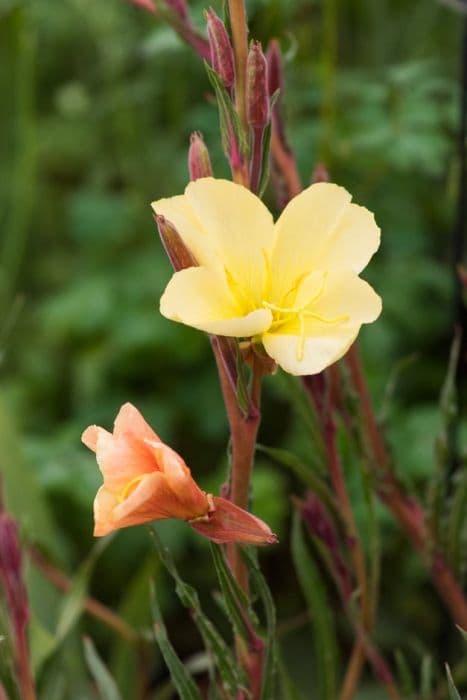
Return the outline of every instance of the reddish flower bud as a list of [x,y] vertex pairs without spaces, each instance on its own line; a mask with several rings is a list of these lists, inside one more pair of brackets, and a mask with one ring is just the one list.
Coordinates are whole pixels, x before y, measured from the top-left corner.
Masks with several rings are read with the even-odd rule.
[[297,503],[304,521],[312,534],[320,540],[328,551],[335,576],[340,588],[342,595],[346,601],[351,595],[353,590],[351,574],[341,554],[339,539],[335,525],[326,508],[316,495],[309,493],[305,501],[301,501]]
[[232,45],[224,24],[211,7],[205,14],[207,25],[208,36],[211,53],[211,64],[214,70],[221,78],[226,88],[232,88],[235,79],[234,56]]
[[188,163],[190,178],[192,181],[200,178],[212,176],[212,170],[209,152],[200,132],[195,132],[191,135],[188,159]]
[[156,13],[156,8],[154,3],[153,0],[130,0],[134,5],[146,10],[147,11],[152,13]]
[[175,271],[177,271],[198,265],[191,252],[186,246],[181,237],[173,225],[161,215],[156,214],[155,218],[161,240],[168,257]]
[[185,0],[164,0],[166,6],[180,17],[185,22],[188,18],[188,8]]
[[329,182],[330,179],[328,171],[323,163],[318,163],[315,168],[313,172],[311,180],[312,184],[320,182]]
[[253,128],[263,128],[269,123],[270,117],[270,108],[268,86],[268,71],[267,62],[261,47],[261,43],[256,41],[252,41],[250,47],[247,63],[247,116],[249,125]]
[[268,87],[269,95],[271,96],[279,90],[282,95],[284,82],[281,50],[279,42],[275,39],[270,41],[267,53],[268,73]]

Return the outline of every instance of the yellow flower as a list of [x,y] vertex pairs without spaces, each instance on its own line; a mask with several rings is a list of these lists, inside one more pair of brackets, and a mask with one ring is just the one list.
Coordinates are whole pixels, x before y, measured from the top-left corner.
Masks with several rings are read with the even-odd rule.
[[328,183],[316,183],[292,199],[275,224],[271,214],[259,198],[242,186],[226,180],[203,178],[190,183],[182,195],[153,202],[153,210],[173,224],[200,266],[175,272],[161,299],[160,311],[166,317],[212,334],[252,339],[263,344],[266,351],[285,371],[297,375],[315,374],[341,358],[356,338],[362,324],[374,321],[381,312],[381,299],[359,275],[379,246],[380,232],[370,211],[351,202],[351,196],[344,188]]

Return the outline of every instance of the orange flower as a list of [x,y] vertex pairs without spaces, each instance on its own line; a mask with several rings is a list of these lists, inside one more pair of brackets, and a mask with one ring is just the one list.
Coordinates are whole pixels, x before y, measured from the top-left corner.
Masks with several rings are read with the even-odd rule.
[[82,442],[95,453],[104,481],[96,496],[94,504],[95,536],[103,536],[116,529],[168,518],[182,519],[201,534],[218,543],[241,542],[256,544],[274,543],[277,539],[264,522],[225,499],[210,495],[200,489],[191,476],[191,472],[179,455],[160,440],[135,407],[129,402],[121,407],[115,421],[113,434],[98,426],[90,426],[83,433]]

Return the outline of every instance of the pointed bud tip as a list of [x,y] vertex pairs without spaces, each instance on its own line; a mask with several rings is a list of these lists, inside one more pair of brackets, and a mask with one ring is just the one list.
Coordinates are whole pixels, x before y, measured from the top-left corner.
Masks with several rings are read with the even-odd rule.
[[188,156],[188,164],[190,180],[194,181],[200,178],[211,177],[213,173],[208,149],[200,132],[192,132],[190,139],[190,144]]
[[179,271],[191,267],[197,266],[197,263],[193,255],[186,245],[175,227],[162,215],[154,211],[154,216],[157,226],[160,238],[169,259],[175,271]]
[[268,78],[268,66],[260,41],[252,40],[250,44],[250,48],[247,61],[247,116],[249,125],[253,128],[265,128],[270,120],[270,108]]
[[205,11],[205,17],[207,24],[207,30],[211,56],[211,64],[213,69],[219,76],[227,89],[229,89],[233,86],[235,79],[234,54],[232,45],[226,28],[224,23],[217,15],[211,6],[208,11]]

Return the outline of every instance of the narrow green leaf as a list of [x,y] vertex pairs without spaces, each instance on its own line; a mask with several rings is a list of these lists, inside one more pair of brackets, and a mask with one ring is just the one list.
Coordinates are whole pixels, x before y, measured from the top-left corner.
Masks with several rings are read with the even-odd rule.
[[336,511],[336,506],[334,498],[330,490],[325,481],[316,474],[311,467],[306,465],[302,460],[291,452],[285,449],[268,447],[264,445],[258,444],[256,449],[280,464],[289,469],[311,489],[334,512]]
[[313,466],[324,475],[327,471],[325,450],[322,431],[315,408],[304,389],[302,384],[297,378],[284,372],[281,373],[282,380],[285,385],[293,405],[302,421],[306,429],[312,444],[313,450],[309,453],[313,460]]
[[247,564],[253,587],[260,598],[265,611],[266,623],[266,640],[264,658],[262,685],[260,700],[269,700],[275,696],[275,680],[277,668],[276,627],[276,614],[274,602],[269,588],[265,579],[257,563],[256,553],[246,548],[242,550],[242,556]]
[[434,543],[440,543],[444,529],[443,524],[444,509],[447,498],[447,483],[453,455],[453,442],[458,411],[455,379],[458,365],[461,343],[461,334],[457,330],[452,343],[446,377],[442,389],[440,399],[440,411],[441,423],[439,431],[435,439],[435,466],[432,477],[428,485],[427,511],[429,532]]
[[321,687],[320,700],[335,700],[337,696],[337,650],[335,626],[320,573],[307,549],[298,512],[294,513],[292,531],[292,555],[300,586],[313,622],[317,672],[319,673]]
[[404,655],[400,649],[397,649],[395,653],[399,684],[404,697],[408,700],[415,697],[416,692],[415,683],[411,669]]
[[465,555],[465,549],[467,509],[467,468],[463,473],[459,475],[458,483],[454,486],[455,490],[451,500],[451,506],[448,514],[447,525],[447,554],[448,560],[455,572],[461,572],[463,562],[462,560]]
[[427,700],[431,697],[433,689],[433,660],[431,656],[426,653],[423,657],[422,661],[420,677],[420,693],[422,700]]
[[64,640],[66,636],[78,620],[82,612],[91,574],[99,557],[112,539],[112,535],[98,541],[74,578],[73,586],[64,598],[55,633],[58,643]]
[[[272,128],[272,121],[270,120],[263,133],[261,170],[261,175],[258,190],[258,196],[261,198],[265,190],[268,183],[270,172],[270,147]],[[270,106],[271,114],[280,93],[280,89],[277,89],[270,98]]]
[[85,636],[84,641],[84,653],[86,662],[90,672],[97,686],[101,700],[121,700],[121,696],[113,678],[99,656],[91,639]]
[[239,586],[226,563],[224,555],[220,546],[210,542],[211,552],[213,559],[216,572],[223,597],[227,613],[231,623],[238,634],[246,641],[250,639],[250,633],[248,623],[248,615],[247,611],[249,610],[248,602],[244,593]]
[[165,662],[169,670],[174,686],[179,694],[180,700],[201,700],[201,695],[186,667],[181,661],[178,656],[168,637],[166,629],[156,595],[154,584],[151,587],[151,600],[154,625],[154,631],[155,637]]
[[242,674],[235,661],[232,652],[210,620],[206,616],[201,607],[198,595],[195,589],[183,581],[168,550],[163,544],[154,528],[150,528],[152,539],[161,561],[176,583],[176,592],[183,605],[190,610],[194,621],[203,639],[205,646],[214,659],[226,691],[233,694],[245,685]]
[[302,695],[292,679],[286,667],[281,653],[278,653],[278,669],[282,696],[283,700],[304,700]]
[[452,700],[462,700],[462,699],[454,683],[454,682],[450,668],[447,663],[445,666],[446,670],[448,686],[449,694],[449,699]]
[[244,156],[248,153],[248,145],[237,113],[230,97],[218,74],[204,61],[208,77],[215,92],[218,104],[222,142],[223,148],[225,153],[228,158],[230,157],[230,144],[232,132],[241,154]]

